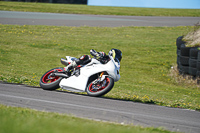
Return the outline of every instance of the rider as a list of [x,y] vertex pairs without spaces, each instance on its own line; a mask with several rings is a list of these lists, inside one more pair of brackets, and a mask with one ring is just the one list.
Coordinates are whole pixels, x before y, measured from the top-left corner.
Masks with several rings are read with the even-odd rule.
[[[85,65],[90,62],[91,62],[91,57],[88,55],[84,55],[82,56],[76,60],[74,61],[66,67],[65,66],[65,71],[68,72],[69,72],[74,68],[79,65]],[[96,52],[95,50],[91,49],[90,52],[90,54],[100,61],[100,62],[104,64],[109,60],[109,56],[104,53],[105,52]],[[113,56],[114,59],[119,61],[120,63],[122,56],[122,55],[121,51],[117,49],[112,49],[109,51],[109,55],[112,56]]]

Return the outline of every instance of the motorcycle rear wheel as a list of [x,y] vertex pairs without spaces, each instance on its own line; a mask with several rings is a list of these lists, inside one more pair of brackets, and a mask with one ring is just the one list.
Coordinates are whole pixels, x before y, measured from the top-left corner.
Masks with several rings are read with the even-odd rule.
[[104,84],[103,86],[98,88],[99,89],[95,89],[93,88],[99,86],[97,84],[93,84],[93,82],[89,83],[89,85],[87,87],[86,91],[88,95],[92,96],[99,97],[106,94],[107,93],[113,88],[114,84],[114,79],[113,79],[110,77],[106,77],[103,82],[104,82],[105,86]]
[[49,75],[55,71],[53,70],[57,70],[59,72],[64,71],[64,68],[60,67],[56,67],[58,68],[54,68],[48,71],[41,77],[40,82],[40,87],[45,90],[55,90],[59,88],[59,84],[62,79],[62,77],[57,77],[59,76],[53,77],[52,77]]

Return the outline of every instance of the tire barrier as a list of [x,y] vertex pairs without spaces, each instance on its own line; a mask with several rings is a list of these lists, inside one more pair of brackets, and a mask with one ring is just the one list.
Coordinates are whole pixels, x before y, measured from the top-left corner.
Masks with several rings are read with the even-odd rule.
[[185,75],[185,74],[190,75],[191,75],[196,78],[196,77],[200,77],[200,47],[186,47],[185,43],[187,42],[183,41],[183,36],[179,36],[181,37],[178,37],[176,41],[177,51],[177,67],[179,71],[179,73]]
[[198,52],[197,65],[197,75],[195,76],[200,77],[200,52]]

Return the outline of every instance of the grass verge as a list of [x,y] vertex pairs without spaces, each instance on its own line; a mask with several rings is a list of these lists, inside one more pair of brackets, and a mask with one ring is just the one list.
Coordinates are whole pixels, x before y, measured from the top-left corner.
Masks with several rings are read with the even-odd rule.
[[8,82],[20,83],[35,86],[39,86],[40,77],[48,70],[55,67],[63,66],[59,60],[67,55],[78,57],[84,54],[89,54],[89,49],[94,49],[98,51],[105,51],[106,53],[113,47],[122,50],[123,54],[123,58],[121,64],[121,79],[115,85],[111,92],[108,93],[105,97],[135,101],[173,107],[186,108],[198,110],[200,109],[200,91],[199,86],[192,84],[179,83],[173,77],[169,75],[172,66],[176,65],[176,38],[182,34],[188,33],[193,27],[124,27],[74,27],[52,26],[30,26],[26,25],[22,26],[14,25],[0,25],[0,80]]
[[72,116],[57,114],[59,113],[54,113],[42,112],[23,108],[11,107],[0,105],[0,132],[5,133],[38,133],[36,132],[45,133],[58,133],[62,132],[71,133],[108,133],[112,132],[121,133],[150,133],[148,132],[155,133],[170,133],[170,131],[167,131],[160,128],[145,128],[128,125],[121,125],[112,123],[102,122],[95,122],[91,120],[89,120],[78,118]]
[[0,1],[0,10],[14,11],[33,12],[42,12],[61,13],[80,14],[85,14],[110,15],[114,15],[143,16],[188,16],[199,17],[200,15],[200,9],[169,9],[149,8],[143,8],[123,7],[111,7],[95,6],[79,5],[65,4],[61,4],[41,3],[34,3],[14,2],[8,2]]

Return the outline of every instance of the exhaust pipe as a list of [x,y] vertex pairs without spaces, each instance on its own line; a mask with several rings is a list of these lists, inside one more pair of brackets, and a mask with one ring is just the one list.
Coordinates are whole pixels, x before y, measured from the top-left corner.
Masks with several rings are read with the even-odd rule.
[[62,58],[61,59],[61,63],[66,66],[69,65],[68,61],[66,59]]
[[66,78],[70,77],[66,74],[62,73],[52,73],[51,77],[52,76],[57,77],[55,76]]

